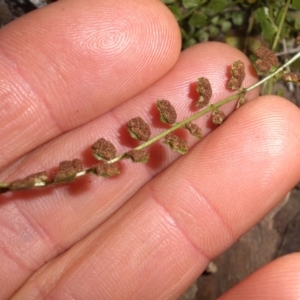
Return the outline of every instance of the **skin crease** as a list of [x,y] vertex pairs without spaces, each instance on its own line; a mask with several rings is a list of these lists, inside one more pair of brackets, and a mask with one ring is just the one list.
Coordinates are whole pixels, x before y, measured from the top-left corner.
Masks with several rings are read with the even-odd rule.
[[[248,95],[250,102],[232,114],[221,126],[212,132],[213,128],[205,117],[198,121],[207,137],[197,144],[194,138],[185,135],[192,147],[187,155],[180,156],[159,144],[151,149],[151,159],[149,164],[122,163],[122,175],[111,179],[85,178],[72,185],[0,196],[0,247],[1,255],[0,278],[1,282],[0,299],[176,299],[201,273],[211,259],[220,254],[264,216],[299,181],[300,117],[298,109],[288,101],[274,96],[258,97],[258,90]],[[73,1],[58,2],[15,21],[0,32],[1,78],[0,105],[3,117],[0,121],[0,134],[2,142],[0,181],[12,180],[43,169],[52,169],[62,160],[83,156],[84,163],[96,163],[90,157],[89,145],[102,136],[115,142],[120,153],[133,144],[123,128],[129,118],[139,115],[153,125],[153,134],[160,132],[163,127],[154,119],[153,102],[162,97],[170,100],[177,110],[179,120],[191,114],[192,104],[195,99],[194,82],[202,75],[211,81],[214,103],[230,94],[226,88],[228,67],[237,59],[244,61],[246,68],[245,87],[252,84],[257,80],[248,59],[237,50],[221,43],[205,43],[191,48],[180,54],[180,35],[176,22],[169,11],[158,1]],[[257,272],[226,294],[224,299],[258,299],[261,294],[267,299],[299,299],[298,269],[299,255],[293,255],[274,262]],[[227,115],[234,111],[234,102],[222,108]],[[276,298],[283,291],[288,291],[288,297]],[[269,276],[276,270],[278,276]]]

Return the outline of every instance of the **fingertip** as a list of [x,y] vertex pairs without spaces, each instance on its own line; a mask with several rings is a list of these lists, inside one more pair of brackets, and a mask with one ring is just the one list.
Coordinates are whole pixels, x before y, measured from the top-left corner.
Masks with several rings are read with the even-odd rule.
[[272,95],[256,97],[237,110],[210,136],[199,145],[199,149],[210,149],[210,155],[203,159],[206,171],[207,185],[201,188],[211,201],[212,206],[218,213],[228,227],[232,237],[237,239],[264,217],[297,183],[300,179],[299,174],[300,163],[298,158],[300,154],[300,109],[284,98]]
[[220,297],[219,300],[226,300],[228,299],[233,300],[237,299],[252,300],[261,300],[270,299],[279,300],[284,299],[295,300],[300,298],[300,253],[293,253],[279,258],[268,264],[251,275]]
[[1,105],[6,111],[5,117],[0,120],[0,134],[3,146],[0,167],[60,134],[83,124],[99,116],[124,102],[150,85],[166,73],[176,62],[180,53],[181,41],[178,24],[168,9],[159,1],[144,1],[138,0],[118,1],[77,0],[79,1],[59,1],[29,14],[11,23],[1,30],[0,55],[2,63],[0,67],[0,79],[3,87],[0,92]]
[[288,101],[276,96],[268,96],[255,99],[236,111],[218,128],[199,143],[185,156],[154,180],[157,193],[162,193],[164,197],[157,198],[181,227],[193,244],[197,246],[206,257],[212,258],[220,254],[233,244],[237,239],[253,226],[277,204],[299,180],[300,118],[299,109]]

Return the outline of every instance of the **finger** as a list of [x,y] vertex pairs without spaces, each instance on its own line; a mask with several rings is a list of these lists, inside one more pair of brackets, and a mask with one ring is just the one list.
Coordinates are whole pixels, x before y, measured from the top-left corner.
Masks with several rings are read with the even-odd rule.
[[260,269],[224,294],[218,300],[224,300],[228,299],[233,300],[237,299],[254,300],[274,299],[275,300],[287,299],[291,300],[300,298],[300,289],[299,285],[300,271],[300,256],[298,252],[294,254],[286,255],[272,262]]
[[177,59],[180,51],[180,35],[177,24],[169,10],[159,1],[100,1],[94,0],[78,1],[60,1],[29,14],[6,26],[0,33],[0,76],[1,80],[0,99],[0,109],[2,113],[0,124],[1,147],[0,168],[47,141],[64,132],[81,125],[99,116],[117,106],[153,83],[171,68]]
[[103,225],[64,254],[35,274],[16,295],[15,300],[24,297],[40,299],[46,296],[50,298],[75,297],[86,300],[94,295],[100,299],[173,299],[180,295],[197,277],[205,268],[209,261],[230,246],[234,241],[248,230],[274,206],[298,182],[300,162],[296,159],[300,154],[300,110],[287,101],[275,96],[267,96],[253,101],[238,110],[220,127],[193,148],[188,155],[184,156],[142,188],[135,196]]
[[[158,144],[151,151],[151,156],[149,164],[133,164],[127,161],[123,162],[122,173],[120,177],[103,180],[91,177],[75,183],[69,187],[62,186],[42,191],[29,191],[17,193],[1,199],[7,199],[0,212],[1,230],[3,238],[2,243],[5,250],[0,277],[11,289],[22,282],[43,264],[68,248],[102,223],[120,207],[150,179],[178,158],[177,154]],[[227,81],[226,71],[233,61],[239,59],[244,61],[247,75],[244,86],[248,86],[256,81],[256,77],[251,73],[250,62],[241,52],[224,44],[216,43],[207,43],[192,48],[184,52],[172,70],[152,86],[110,113],[62,136],[28,155],[1,174],[2,179],[6,176],[8,181],[18,178],[22,174],[27,175],[38,171],[47,170],[57,165],[59,161],[76,158],[81,154],[83,149],[87,149],[82,157],[85,163],[92,164],[96,162],[89,159],[91,155],[90,147],[100,136],[115,142],[120,153],[127,151],[129,134],[123,130],[126,123],[132,117],[139,115],[152,125],[153,135],[162,131],[161,126],[154,120],[160,117],[151,113],[155,100],[164,97],[172,102],[177,109],[179,120],[191,114],[191,106],[195,101],[195,93],[191,96],[195,88],[194,82],[200,75],[210,78],[214,92],[213,101],[217,101],[230,94],[225,88]],[[212,130],[211,126],[207,126],[207,117],[198,121],[205,134]],[[17,266],[18,271],[13,281],[5,274]],[[227,108],[227,112],[232,111],[235,104],[231,103]],[[191,137],[189,141],[191,145],[196,143],[196,139]],[[224,56],[219,55],[221,50]],[[30,239],[23,237],[29,235]],[[213,58],[214,64],[210,63]]]

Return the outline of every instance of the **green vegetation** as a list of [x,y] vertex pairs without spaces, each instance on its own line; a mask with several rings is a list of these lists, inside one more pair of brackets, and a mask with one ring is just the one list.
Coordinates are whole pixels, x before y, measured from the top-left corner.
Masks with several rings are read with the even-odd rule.
[[[258,48],[263,43],[274,51],[279,49],[278,40],[286,39],[288,41],[292,40],[300,30],[300,0],[287,1],[277,0],[242,0],[238,1],[230,0],[162,0],[169,8],[176,18],[180,26],[183,40],[183,49],[200,42],[212,40],[220,40],[246,51],[254,48]],[[276,36],[279,31],[279,35]]]

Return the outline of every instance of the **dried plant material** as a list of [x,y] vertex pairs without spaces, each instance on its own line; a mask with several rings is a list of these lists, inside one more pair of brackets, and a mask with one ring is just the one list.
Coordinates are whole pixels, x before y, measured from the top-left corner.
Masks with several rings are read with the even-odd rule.
[[[127,125],[127,129],[132,137],[146,142],[117,156],[117,152],[115,146],[110,142],[102,138],[95,142],[92,146],[93,154],[97,159],[102,160],[99,164],[84,169],[81,161],[78,159],[60,162],[58,171],[49,177],[45,172],[30,175],[22,179],[19,179],[12,182],[0,182],[0,194],[12,191],[12,192],[23,189],[28,189],[37,187],[54,186],[61,183],[73,181],[79,177],[91,174],[106,177],[110,177],[120,174],[118,162],[124,159],[131,159],[132,162],[147,162],[150,154],[146,152],[146,148],[152,145],[157,141],[161,141],[169,146],[173,150],[183,154],[188,153],[188,142],[175,134],[179,128],[188,130],[190,134],[198,138],[202,138],[202,131],[199,126],[188,121],[193,121],[207,114],[211,115],[213,124],[221,125],[227,117],[222,110],[224,105],[232,101],[236,102],[236,108],[238,108],[246,102],[245,96],[253,89],[264,84],[268,81],[270,84],[268,90],[271,90],[273,84],[272,80],[282,79],[289,82],[300,82],[300,75],[287,72],[288,67],[300,57],[300,53],[296,54],[291,58],[281,67],[276,69],[278,62],[276,55],[270,50],[265,47],[261,47],[254,53],[257,55],[256,68],[268,72],[269,70],[269,75],[264,77],[258,82],[246,88],[242,88],[243,81],[245,77],[245,67],[243,62],[238,60],[233,63],[231,69],[231,77],[228,83],[230,89],[235,90],[239,90],[234,95],[228,96],[214,104],[210,104],[212,93],[212,89],[209,80],[203,77],[198,78],[198,82],[197,91],[199,95],[196,105],[201,110],[193,114],[178,122],[176,110],[168,100],[162,99],[157,101],[157,108],[160,113],[161,120],[166,123],[171,124],[168,129],[163,130],[151,138],[151,132],[150,127],[142,118],[138,117],[131,119]],[[300,34],[298,34],[297,41],[300,45]]]
[[162,122],[170,124],[174,124],[175,123],[177,118],[177,114],[175,109],[171,103],[167,100],[158,100],[157,103],[157,107],[160,112],[160,118]]
[[295,40],[296,45],[300,45],[300,34],[299,32]]
[[173,134],[169,134],[165,136],[165,138],[164,143],[170,146],[172,150],[176,151],[182,154],[184,154],[188,152],[188,145],[187,141],[182,138],[177,136]]
[[209,80],[206,78],[202,77],[198,79],[197,93],[198,91],[199,95],[199,98],[195,105],[197,108],[201,109],[206,106],[209,102],[211,98],[212,94],[212,89]]
[[262,46],[255,51],[255,55],[265,61],[270,63],[271,65],[276,66],[278,63],[278,59],[275,53],[271,50],[266,47]]
[[149,153],[144,150],[136,150],[134,149],[129,151],[125,154],[125,158],[130,158],[133,162],[137,162],[146,163],[149,159]]
[[192,135],[200,139],[201,139],[202,135],[202,131],[200,127],[196,124],[189,122],[187,123],[186,123],[184,127],[188,130],[191,134]]
[[237,109],[243,105],[247,102],[247,100],[243,94],[238,100],[236,107],[236,109]]
[[127,125],[127,128],[131,136],[136,139],[143,141],[148,141],[151,135],[151,131],[149,126],[142,118],[138,117],[137,117],[130,120]]
[[285,73],[282,77],[283,80],[287,82],[299,83],[300,81],[300,76],[298,74],[292,73]]
[[245,74],[244,63],[241,61],[239,60],[234,62],[231,68],[231,77],[228,85],[229,89],[233,90],[237,90],[242,87],[241,86],[245,78]]
[[258,59],[257,61],[256,59],[255,65],[259,71],[263,72],[264,73],[268,72],[271,68],[272,66],[267,62],[260,59]]
[[3,193],[5,193],[9,191],[10,189],[9,188],[10,184],[8,183],[0,183],[0,194]]
[[36,187],[40,186],[44,186],[46,183],[50,182],[49,178],[46,172],[41,172],[33,174],[32,174],[23,179],[19,179],[14,181],[9,185],[9,189],[12,190],[18,190]]
[[82,161],[78,159],[75,159],[71,161],[63,161],[59,164],[59,168],[57,172],[55,173],[54,178],[54,182],[67,182],[71,181],[75,179],[77,173],[81,172],[83,169]]
[[269,72],[272,67],[272,65],[266,61],[261,59],[257,59],[255,62],[255,65],[258,70],[264,73]]
[[260,58],[255,61],[255,65],[259,71],[264,72],[264,73],[270,71],[272,67],[276,67],[278,63],[278,59],[275,53],[271,50],[263,46],[262,46],[255,51],[255,54],[258,58]]
[[204,273],[208,275],[209,274],[213,274],[217,273],[218,269],[216,264],[214,262],[210,262],[204,272]]
[[214,110],[212,114],[212,122],[217,125],[221,125],[226,118],[226,116],[224,112],[218,109],[216,110]]
[[93,168],[94,173],[98,176],[107,177],[112,177],[120,174],[120,172],[118,164],[116,163],[108,164],[110,163],[102,163],[95,165]]
[[116,157],[116,149],[114,145],[110,142],[104,139],[105,138],[101,138],[93,144],[91,148],[92,148],[94,157],[98,159],[99,160],[110,160]]

